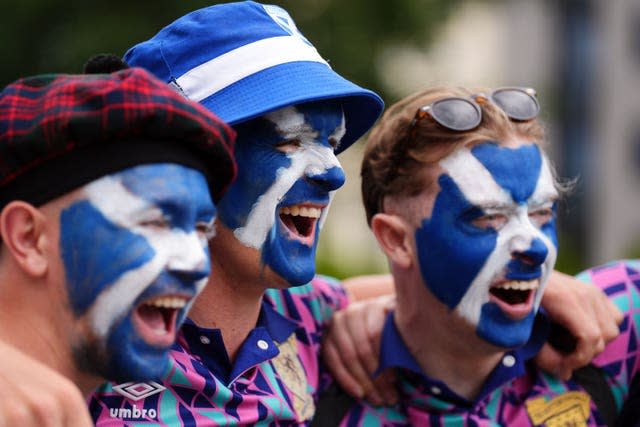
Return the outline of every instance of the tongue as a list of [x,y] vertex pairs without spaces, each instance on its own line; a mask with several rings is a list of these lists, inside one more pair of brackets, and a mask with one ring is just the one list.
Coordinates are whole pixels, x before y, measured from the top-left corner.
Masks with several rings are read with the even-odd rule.
[[138,312],[141,319],[147,326],[154,330],[159,331],[165,332],[166,330],[164,317],[162,313],[161,309],[147,305],[143,305],[138,308]]

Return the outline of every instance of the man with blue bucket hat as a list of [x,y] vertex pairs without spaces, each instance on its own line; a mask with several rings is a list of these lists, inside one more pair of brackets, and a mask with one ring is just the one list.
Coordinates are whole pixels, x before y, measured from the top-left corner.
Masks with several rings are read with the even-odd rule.
[[209,242],[212,258],[211,280],[195,304],[172,352],[173,362],[162,383],[130,383],[105,385],[89,402],[97,425],[128,425],[134,422],[152,422],[156,425],[194,425],[271,423],[275,425],[307,425],[313,416],[323,373],[319,359],[321,335],[333,312],[347,305],[348,299],[341,285],[333,279],[315,276],[315,255],[319,233],[334,191],[344,183],[345,175],[336,156],[360,138],[374,123],[384,108],[380,96],[337,75],[297,28],[292,18],[281,7],[249,2],[216,5],[195,11],[173,22],[149,40],[136,45],[124,55],[130,65],[144,67],[186,97],[199,102],[234,127],[238,134],[235,153],[239,175],[217,207],[218,218],[215,237]]

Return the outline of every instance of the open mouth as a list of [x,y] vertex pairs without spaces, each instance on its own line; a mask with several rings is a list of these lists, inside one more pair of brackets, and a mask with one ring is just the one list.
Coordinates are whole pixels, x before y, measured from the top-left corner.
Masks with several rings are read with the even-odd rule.
[[536,292],[539,287],[539,280],[531,281],[509,281],[500,283],[490,288],[490,300],[498,305],[505,314],[514,319],[520,319],[526,317],[532,310]]
[[322,212],[322,208],[303,205],[294,205],[281,208],[279,214],[280,219],[284,225],[289,231],[291,236],[295,239],[310,246],[313,244],[316,226]]
[[162,296],[144,302],[137,307],[133,317],[137,330],[147,343],[160,347],[167,347],[172,345],[175,339],[176,333],[176,324],[179,311],[185,307],[190,299],[180,296]]

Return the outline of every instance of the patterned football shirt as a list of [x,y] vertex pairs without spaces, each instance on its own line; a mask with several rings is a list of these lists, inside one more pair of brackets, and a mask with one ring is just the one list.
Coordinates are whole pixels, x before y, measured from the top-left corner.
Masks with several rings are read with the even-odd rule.
[[243,343],[233,364],[229,361],[219,330],[200,328],[189,320],[183,325],[173,349],[170,372],[162,382],[105,384],[89,400],[90,409],[97,426],[155,426],[159,427],[260,425],[267,426],[301,426],[308,425],[315,411],[315,401],[321,391],[320,378],[326,377],[321,368],[319,358],[322,333],[332,314],[347,305],[347,297],[339,282],[327,277],[317,277],[309,284],[284,290],[268,290],[264,297],[258,323]]
[[[537,369],[532,362],[532,358],[542,346],[548,333],[548,321],[539,312],[528,344],[519,349],[507,352],[486,381],[479,395],[473,402],[458,395],[441,382],[424,374],[404,343],[390,316],[384,329],[382,341],[381,369],[395,368],[399,378],[400,403],[394,407],[375,407],[363,402],[355,404],[342,421],[341,426],[436,426],[440,427],[477,426],[605,426],[604,420],[597,408],[583,388],[573,381],[562,381]],[[600,287],[625,314],[620,336],[608,344],[604,352],[594,359],[594,364],[601,367],[610,386],[619,410],[627,394],[632,377],[639,370],[638,329],[640,322],[640,261],[619,261],[589,270],[577,277]]]

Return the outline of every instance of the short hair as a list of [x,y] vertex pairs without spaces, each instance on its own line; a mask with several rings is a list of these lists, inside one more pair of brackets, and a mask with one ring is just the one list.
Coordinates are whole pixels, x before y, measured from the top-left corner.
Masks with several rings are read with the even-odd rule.
[[490,101],[482,104],[482,122],[476,127],[467,131],[451,131],[429,118],[419,120],[412,126],[413,121],[419,108],[430,104],[440,99],[451,97],[470,97],[479,93],[491,93],[486,89],[470,89],[455,87],[439,87],[428,89],[403,99],[389,108],[368,137],[361,168],[361,189],[368,225],[376,213],[382,212],[385,197],[390,195],[412,197],[424,190],[424,172],[461,146],[470,147],[489,140],[500,142],[516,137],[525,138],[544,147],[545,133],[542,124],[536,119],[525,121],[515,121],[510,119],[504,111]]

